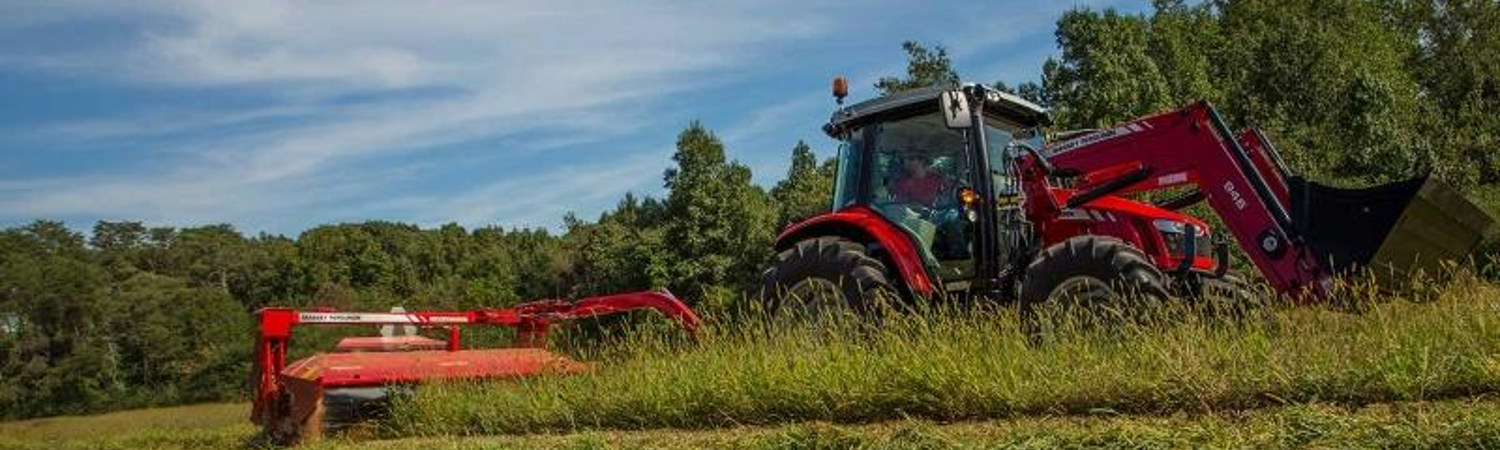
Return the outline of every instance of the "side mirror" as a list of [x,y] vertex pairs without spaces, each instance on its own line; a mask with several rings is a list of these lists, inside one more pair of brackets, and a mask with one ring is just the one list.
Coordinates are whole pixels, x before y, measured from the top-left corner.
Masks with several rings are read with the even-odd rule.
[[951,129],[965,129],[970,128],[973,124],[973,120],[967,95],[960,91],[955,90],[943,92],[940,96],[940,108],[943,114],[946,126]]

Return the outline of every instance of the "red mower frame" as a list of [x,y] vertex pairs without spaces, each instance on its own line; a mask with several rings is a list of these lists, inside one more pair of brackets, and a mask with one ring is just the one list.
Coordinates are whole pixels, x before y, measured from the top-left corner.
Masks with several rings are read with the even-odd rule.
[[[289,444],[321,435],[319,413],[325,389],[392,386],[442,380],[471,379],[501,379],[587,371],[590,366],[546,351],[548,330],[552,324],[645,309],[655,310],[680,324],[691,338],[701,323],[699,316],[668,292],[639,292],[591,297],[576,301],[546,300],[527,302],[511,308],[442,312],[350,312],[327,309],[300,310],[269,307],[258,312],[258,333],[255,346],[257,377],[251,420],[264,427],[272,439]],[[446,329],[447,341],[415,336],[353,337],[342,340],[333,353],[319,354],[288,364],[287,356],[294,329],[300,326],[373,326],[378,325]],[[503,326],[517,329],[517,337],[511,348],[489,349],[462,349],[462,326]]]

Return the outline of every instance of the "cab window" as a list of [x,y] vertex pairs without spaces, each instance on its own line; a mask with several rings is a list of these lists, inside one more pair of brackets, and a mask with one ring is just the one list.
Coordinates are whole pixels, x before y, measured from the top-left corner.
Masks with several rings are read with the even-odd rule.
[[1013,170],[1014,155],[1010,155],[1007,149],[1010,143],[1016,140],[1021,140],[1040,149],[1041,143],[1035,130],[1021,128],[1001,119],[990,117],[985,122],[987,150],[992,171],[993,188],[996,196],[1005,196],[1018,195],[1021,191]]
[[876,124],[872,133],[873,147],[870,151],[870,194],[872,207],[892,222],[905,229],[916,239],[928,263],[936,267],[940,261],[968,260],[971,253],[966,225],[957,196],[959,190],[969,186],[971,163],[965,155],[966,139],[963,131],[947,129],[940,114],[934,112]]
[[863,156],[863,142],[861,129],[855,129],[850,132],[840,145],[838,153],[838,166],[833,199],[832,211],[837,211],[857,202],[859,193],[860,170],[862,166]]

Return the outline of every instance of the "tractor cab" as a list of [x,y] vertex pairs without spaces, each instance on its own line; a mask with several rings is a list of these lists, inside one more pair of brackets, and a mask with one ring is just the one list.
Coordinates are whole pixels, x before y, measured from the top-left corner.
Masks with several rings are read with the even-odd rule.
[[[1023,229],[998,225],[1006,220],[1018,220],[1020,186],[1013,171],[1011,145],[1015,140],[1040,149],[1044,141],[1041,127],[1050,123],[1046,109],[1017,97],[973,84],[959,91],[937,87],[908,91],[840,108],[824,128],[825,133],[840,141],[839,164],[832,209],[836,212],[856,208],[872,211],[907,234],[927,273],[934,275],[949,290],[974,281],[975,274],[995,274],[1004,267],[1008,245],[996,245],[998,239],[1016,239],[1006,231]],[[994,204],[1000,207],[984,210],[974,208],[980,204]],[[980,201],[993,198],[995,203]]]

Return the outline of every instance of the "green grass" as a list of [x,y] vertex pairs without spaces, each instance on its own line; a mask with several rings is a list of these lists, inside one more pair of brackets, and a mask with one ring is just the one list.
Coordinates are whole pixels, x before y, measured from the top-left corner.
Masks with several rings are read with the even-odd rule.
[[[515,436],[444,436],[375,441],[331,439],[303,447],[310,449],[633,449],[637,448],[690,449],[706,448],[775,449],[1121,448],[1500,448],[1500,401],[1488,397],[1430,402],[1410,402],[1351,407],[1327,404],[1310,404],[1245,411],[1204,414],[1177,413],[1163,416],[1116,415],[1104,412],[1083,416],[1047,416],[947,423],[918,420],[903,420],[846,426],[819,422],[765,427],[745,426],[708,430],[663,429],[640,431],[603,430]],[[247,404],[220,404],[123,412],[97,416],[59,418],[0,424],[0,450],[257,448],[254,431],[244,420]]]
[[[400,401],[375,436],[385,440],[333,439],[310,448],[1072,448],[1091,447],[1146,448],[1200,447],[1449,448],[1500,447],[1500,287],[1462,274],[1445,283],[1422,285],[1404,300],[1353,288],[1339,297],[1342,308],[1280,305],[1239,320],[1199,315],[1180,307],[1152,310],[1171,322],[1098,328],[1067,320],[1051,340],[1038,346],[1020,333],[1012,310],[953,312],[888,317],[880,327],[834,326],[825,332],[758,322],[708,330],[692,345],[646,328],[583,357],[601,362],[593,374],[510,382],[428,385]],[[0,449],[254,448],[263,445],[249,421],[247,404],[218,404],[0,423]]]
[[[675,449],[720,448],[743,449],[799,449],[1112,448],[1125,449],[1182,448],[1492,448],[1500,446],[1500,402],[1451,401],[1447,402],[1394,404],[1355,408],[1327,405],[1301,405],[1248,412],[1198,415],[1178,414],[1163,417],[1135,416],[1045,417],[940,424],[917,419],[862,425],[814,423],[769,427],[740,427],[711,430],[676,430],[587,432],[561,435],[531,435],[522,437],[424,438],[365,443],[365,448],[442,448],[465,449],[492,448],[652,448]],[[338,443],[327,448],[339,448],[346,444]]]
[[1477,187],[1470,195],[1476,205],[1487,212],[1493,218],[1500,218],[1500,185],[1491,185],[1485,186]]
[[1317,402],[1353,405],[1397,401],[1418,401],[1484,394],[1500,391],[1500,288],[1466,276],[1441,286],[1425,286],[1423,301],[1369,301],[1377,296],[1356,289],[1342,299],[1363,312],[1351,313],[1320,307],[1275,308],[1242,323],[1189,317],[1169,325],[1071,330],[1047,345],[1029,345],[1010,310],[976,314],[933,314],[889,319],[881,329],[823,334],[758,325],[708,331],[697,345],[684,346],[649,337],[634,339],[592,374],[498,383],[429,385],[398,405],[384,432],[388,436],[527,434],[595,429],[713,428],[805,422],[860,423],[914,418],[945,421],[1106,412],[1130,414],[1208,413]]
[[59,417],[0,423],[0,449],[40,449],[63,448],[113,449],[156,448],[226,448],[243,447],[252,440],[257,430],[248,421],[249,403],[225,403],[136,410],[89,416]]

